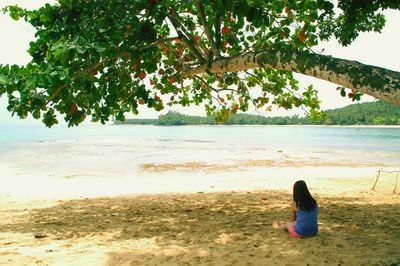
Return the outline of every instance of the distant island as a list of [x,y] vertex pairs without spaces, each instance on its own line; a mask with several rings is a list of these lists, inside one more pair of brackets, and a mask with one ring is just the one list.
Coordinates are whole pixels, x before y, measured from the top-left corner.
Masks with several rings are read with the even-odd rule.
[[[223,123],[226,125],[400,125],[400,107],[388,104],[382,101],[377,101],[373,102],[361,103],[354,104],[341,108],[333,109],[325,111],[326,117],[314,121],[310,116],[301,117],[297,116],[271,117],[267,117],[259,115],[241,114],[236,114],[229,120]],[[188,116],[177,112],[171,111],[164,115],[160,115],[158,119],[127,119],[123,122],[118,121],[114,121],[115,124],[137,124],[168,125],[214,125],[218,124],[213,117]]]

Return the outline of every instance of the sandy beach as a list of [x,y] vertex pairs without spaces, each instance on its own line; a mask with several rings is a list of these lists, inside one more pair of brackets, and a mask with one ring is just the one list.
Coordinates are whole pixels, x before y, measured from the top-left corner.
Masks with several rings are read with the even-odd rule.
[[353,197],[327,197],[317,195],[320,208],[319,233],[317,237],[303,240],[290,237],[286,233],[272,228],[272,220],[286,220],[289,208],[287,203],[291,196],[283,191],[265,191],[143,195],[139,196],[88,198],[77,200],[49,201],[51,200],[18,201],[8,198],[1,198],[0,265],[7,265],[271,265],[396,265],[400,260],[399,253],[400,243],[399,208],[400,204],[399,195],[377,193],[373,192]]
[[[385,161],[385,157],[359,153],[357,161],[340,154],[311,152],[302,154],[274,149],[226,157],[228,153],[221,149],[218,155],[205,160],[210,151],[206,143],[195,143],[196,153],[191,153],[177,143],[121,143],[110,141],[71,140],[67,141],[32,142],[24,147],[17,147],[1,159],[0,166],[0,265],[299,265],[397,265],[400,261],[400,183],[395,190],[396,174],[382,173],[375,190],[371,190],[378,170],[382,168],[388,171],[398,170],[392,160]],[[304,179],[320,205],[319,236],[308,239],[295,239],[272,227],[273,221],[285,221],[289,216],[292,184],[299,179]],[[146,149],[158,150],[157,156],[146,153]]]

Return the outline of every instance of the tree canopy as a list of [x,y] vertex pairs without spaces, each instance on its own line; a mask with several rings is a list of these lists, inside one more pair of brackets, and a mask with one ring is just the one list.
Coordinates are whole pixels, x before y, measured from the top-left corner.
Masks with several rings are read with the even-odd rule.
[[292,72],[300,73],[334,82],[339,85],[340,94],[357,101],[365,93],[400,106],[400,73],[385,69],[316,53],[311,49],[321,41],[336,37],[342,45],[349,45],[362,31],[380,31],[384,26],[385,20],[380,11],[387,8],[400,9],[399,0],[357,0],[339,1],[337,10],[328,0],[201,0],[131,0],[59,0],[56,5],[47,4],[38,10],[26,10],[13,5],[4,9],[14,20],[23,19],[36,27],[36,40],[30,43],[29,53],[33,58],[26,66],[0,65],[0,95],[7,94],[9,101],[8,110],[24,119],[30,113],[50,127],[58,122],[56,114],[60,112],[69,126],[77,125],[89,117],[94,121],[106,122],[112,117],[123,121],[127,112],[138,114],[138,105],[144,105],[159,111],[166,105],[204,105],[209,115],[215,115],[217,120],[223,121],[239,111],[246,112],[251,105],[269,110],[273,104],[288,109],[301,106],[309,109],[312,116],[320,113],[320,102],[314,87],[300,88]]

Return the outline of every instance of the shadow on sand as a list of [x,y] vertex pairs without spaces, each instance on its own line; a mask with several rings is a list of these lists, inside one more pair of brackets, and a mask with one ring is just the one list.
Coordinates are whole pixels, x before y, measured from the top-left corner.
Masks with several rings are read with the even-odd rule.
[[[275,191],[258,191],[249,193],[208,193],[152,195],[60,201],[56,206],[25,211],[28,219],[1,225],[0,233],[16,233],[29,234],[38,246],[42,241],[55,243],[59,241],[70,244],[64,246],[72,262],[80,263],[80,255],[76,253],[78,249],[87,248],[87,254],[97,252],[105,265],[234,265],[267,265],[276,263],[282,265],[339,265],[372,265],[376,264],[391,265],[400,262],[400,204],[374,204],[358,198],[319,198],[320,214],[319,218],[320,232],[318,237],[301,240],[292,238],[282,231],[273,229],[271,225],[274,220],[287,220],[291,195]],[[0,245],[10,240],[0,238]]]

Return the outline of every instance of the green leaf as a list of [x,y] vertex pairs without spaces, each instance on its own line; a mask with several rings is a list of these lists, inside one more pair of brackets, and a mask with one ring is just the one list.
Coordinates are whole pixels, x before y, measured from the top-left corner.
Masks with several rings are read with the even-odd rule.
[[40,109],[35,109],[35,110],[32,114],[33,118],[36,119],[40,119],[41,114],[40,113]]
[[27,86],[31,88],[36,87],[37,82],[38,78],[38,75],[37,74],[33,74],[27,78],[26,82]]
[[18,21],[20,18],[19,14],[15,13],[10,13],[10,17],[15,20]]
[[107,48],[98,43],[97,42],[94,46],[95,50],[99,53],[101,53],[105,51],[106,49]]
[[0,74],[0,84],[7,85],[10,83],[10,80],[7,76]]
[[44,75],[38,75],[37,81],[37,85],[42,88],[46,87],[46,80]]
[[30,11],[27,13],[29,18],[32,19],[36,19],[37,17],[37,16],[36,12],[32,11]]
[[341,92],[340,93],[342,97],[346,97],[346,93],[345,88],[342,87]]
[[76,46],[76,51],[80,54],[84,54],[85,53],[85,49],[84,48],[80,46]]

